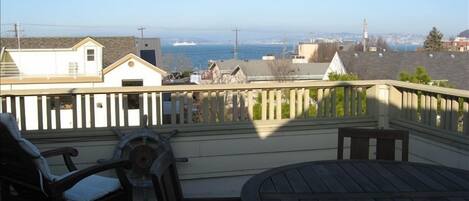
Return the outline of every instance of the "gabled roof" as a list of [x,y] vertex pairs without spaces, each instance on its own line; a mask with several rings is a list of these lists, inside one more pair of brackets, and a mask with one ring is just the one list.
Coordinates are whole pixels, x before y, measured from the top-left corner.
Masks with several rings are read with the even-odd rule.
[[222,73],[230,73],[238,66],[244,62],[246,62],[242,60],[231,59],[227,60],[222,60],[212,61],[214,62],[210,65],[210,69],[212,69],[215,65],[218,66],[218,67]]
[[[239,70],[237,69],[241,69],[243,73],[247,76],[248,81],[269,81],[278,79],[276,74],[272,68],[269,60],[248,60],[250,61],[236,60],[240,62],[233,62],[238,66],[232,71],[235,72]],[[290,63],[292,72],[285,76],[290,79],[303,80],[321,80],[329,67],[329,63]]]
[[117,67],[131,59],[133,59],[141,63],[147,67],[159,73],[163,76],[164,76],[168,73],[167,72],[142,59],[134,54],[130,53],[118,60],[112,64],[103,69],[103,75],[107,74],[108,73]]
[[[21,49],[50,49],[69,48],[73,48],[82,43],[89,41],[94,41],[103,46],[103,66],[108,66],[129,53],[137,53],[134,37],[28,37],[24,38],[21,38]],[[18,46],[16,38],[0,38],[0,47],[5,47],[9,49],[17,49]]]
[[356,73],[360,79],[398,79],[399,73],[403,71],[412,72],[419,66],[424,66],[433,80],[449,80],[449,83],[461,89],[469,89],[469,53],[451,52],[385,52],[380,56],[378,52],[339,52],[338,54],[347,72]]

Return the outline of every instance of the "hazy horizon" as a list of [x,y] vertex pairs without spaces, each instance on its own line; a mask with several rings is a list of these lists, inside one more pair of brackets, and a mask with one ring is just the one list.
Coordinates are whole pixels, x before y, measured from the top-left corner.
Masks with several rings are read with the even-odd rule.
[[311,33],[344,33],[361,34],[363,19],[367,18],[370,36],[392,33],[426,35],[434,25],[447,37],[454,36],[464,30],[469,28],[469,0],[454,0],[449,2],[433,0],[426,0],[406,1],[402,0],[377,2],[369,0],[351,1],[308,1],[304,0],[286,1],[269,1],[265,0],[253,1],[244,0],[232,1],[219,1],[207,0],[193,1],[185,0],[174,2],[145,0],[136,2],[127,0],[105,1],[56,1],[52,0],[40,1],[26,0],[22,1],[10,0],[1,0],[1,37],[12,36],[11,30],[14,23],[20,23],[23,36],[107,36],[124,35],[141,36],[137,28],[142,26],[146,28],[144,32],[145,37],[159,37],[167,40],[182,39],[195,39],[228,42],[232,40],[234,34],[232,30],[237,26],[240,30],[240,38],[246,41],[282,39],[297,40],[311,37]]

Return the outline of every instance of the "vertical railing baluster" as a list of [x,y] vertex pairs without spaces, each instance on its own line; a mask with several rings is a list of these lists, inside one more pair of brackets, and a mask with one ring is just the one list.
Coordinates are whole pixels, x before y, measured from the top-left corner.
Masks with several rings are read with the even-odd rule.
[[362,99],[363,88],[362,87],[358,87],[357,90],[357,116],[359,116],[363,114],[362,107],[363,109],[362,102],[363,102]]
[[452,97],[451,100],[451,121],[450,123],[451,131],[457,132],[458,130],[458,125],[459,107],[459,103],[457,97]]
[[297,94],[296,111],[296,118],[299,118],[303,116],[302,111],[303,113],[303,100],[304,90],[303,88],[301,89],[297,89]]
[[38,112],[37,116],[38,120],[38,130],[42,130],[44,129],[43,122],[43,97],[40,95],[38,95],[37,98],[37,104]]
[[10,99],[11,109],[11,113],[15,118],[16,120],[17,116],[16,102],[16,98],[15,96],[11,96]]
[[420,123],[425,124],[426,124],[425,107],[425,96],[424,92],[421,92],[420,97],[420,108],[419,112],[420,116]]
[[350,98],[351,106],[351,116],[356,116],[357,104],[357,89],[354,87],[352,87],[351,90],[351,100]]
[[46,108],[47,124],[47,130],[52,130],[52,101],[50,96],[46,96]]
[[112,123],[111,114],[112,114],[111,109],[111,94],[106,94],[106,119],[107,125],[106,125],[108,128],[112,126],[111,121]]
[[61,129],[61,119],[60,110],[61,112],[60,103],[60,98],[59,96],[55,96],[54,98],[55,110],[55,129]]
[[431,115],[431,98],[430,94],[426,94],[425,97],[425,122],[427,125],[431,125],[431,119],[430,121]]
[[403,94],[402,97],[402,110],[400,111],[401,117],[401,118],[406,119],[408,119],[408,115],[407,117],[409,107],[408,104],[408,92],[405,90],[403,90],[402,93]]
[[294,119],[296,115],[295,101],[296,99],[296,89],[292,88],[290,90],[290,104],[289,102],[290,110],[290,119]]
[[26,120],[25,103],[24,98],[25,98],[24,96],[20,96],[19,100],[20,102],[20,118],[21,126],[21,130],[24,131],[26,130]]
[[78,114],[77,107],[77,96],[78,98],[77,94],[73,94],[71,97],[72,101],[72,127],[73,129],[77,129]]
[[446,100],[444,96],[441,96],[440,99],[440,120],[439,124],[440,123],[439,127],[443,129],[447,128],[446,127],[445,123],[446,121]]
[[155,95],[155,105],[156,109],[155,113],[156,123],[158,125],[162,125],[163,121],[163,116],[162,101],[161,102],[162,94],[159,92],[158,91]]
[[329,117],[331,113],[330,100],[331,100],[330,95],[330,88],[325,88],[323,94],[322,104],[323,106],[323,116],[325,117]]
[[253,108],[255,103],[254,102],[253,97],[252,90],[249,90],[248,93],[248,111],[249,119],[252,120],[254,119],[254,113]]
[[129,122],[128,105],[128,95],[129,94],[125,93],[121,96],[123,96],[122,100],[123,108],[124,125],[124,127],[128,127],[129,126]]
[[115,125],[116,127],[120,127],[120,115],[121,107],[120,100],[119,100],[122,95],[123,94],[115,94],[114,100],[115,104],[114,107],[115,105]]
[[154,93],[150,92],[145,94],[147,94],[147,116],[148,124],[146,124],[150,127],[153,126],[153,94]]
[[310,101],[310,89],[306,88],[304,91],[304,101],[303,105],[304,103],[303,110],[303,117],[305,118],[309,118]]
[[2,113],[7,113],[7,100],[6,102],[7,98],[6,96],[4,97],[0,97],[1,99],[1,103],[2,105],[1,110],[2,108]]
[[238,102],[238,91],[232,91],[232,121],[234,122],[238,121],[239,117]]
[[185,122],[185,100],[183,100],[187,97],[186,96],[185,92],[182,92],[178,94],[179,98],[179,122],[180,124],[184,124]]
[[411,104],[412,108],[412,113],[411,120],[415,122],[416,121],[418,121],[418,116],[417,118],[418,112],[418,96],[416,92],[417,91],[412,91],[411,96],[412,94],[412,100]]
[[408,91],[407,101],[408,105],[407,103],[408,108],[407,113],[407,118],[408,120],[412,120],[412,95],[411,91]]
[[217,92],[209,92],[210,94],[210,122],[212,122],[213,123],[217,121],[217,101],[218,97]]
[[268,118],[269,120],[273,120],[274,119],[275,109],[275,96],[274,98],[275,94],[275,92],[272,88],[272,90],[269,90],[268,99],[269,97],[269,113]]
[[[86,98],[85,94],[82,94],[81,97],[81,128],[86,128],[87,126],[86,115],[87,117],[86,113],[87,115],[86,108]],[[48,99],[48,103],[49,101],[49,97],[47,97]],[[48,111],[50,110],[48,109],[47,109]],[[48,117],[49,119],[49,116]]]
[[94,98],[94,94],[90,94],[89,96],[90,102],[90,128],[95,128],[95,107]]
[[208,96],[209,96],[208,92],[201,92],[203,95],[202,103],[203,105],[202,111],[203,117],[203,121],[204,123],[208,123],[209,121],[209,103]]
[[317,96],[317,115],[315,116],[319,117],[323,117],[323,110],[324,112],[323,105],[323,89],[319,88],[318,87]]
[[335,118],[336,116],[337,118],[336,103],[336,97],[337,91],[336,93],[336,88],[331,88],[330,91],[330,95],[331,99],[330,97],[331,117]]
[[347,87],[344,87],[344,107],[343,105],[344,109],[344,117],[349,117],[350,115],[350,99],[351,89],[348,85]]
[[192,92],[188,92],[186,95],[187,99],[187,122],[188,124],[192,124],[193,122],[193,94]]
[[437,125],[437,106],[438,100],[436,95],[434,94],[432,94],[430,100],[431,109],[430,110],[430,115],[429,119],[430,123],[429,124],[434,127],[438,126]]
[[240,121],[245,121],[246,119],[246,114],[245,110],[246,102],[246,92],[244,91],[243,90],[240,94],[240,101],[239,99],[240,104],[239,111]]
[[177,96],[178,92],[171,92],[170,96],[171,98],[171,123],[169,124],[176,124],[177,119],[176,116],[177,112],[176,114],[176,106]]
[[445,117],[446,115],[445,124],[445,129],[448,130],[452,130],[451,126],[452,116],[452,101],[450,97],[446,97],[446,112]]
[[467,136],[469,136],[469,99],[467,98],[466,97],[463,101],[463,134]]
[[267,120],[267,91],[265,90],[261,90],[261,119],[263,120]]
[[143,121],[145,120],[144,115],[145,115],[144,112],[144,100],[143,93],[138,93],[139,113],[139,124],[141,127],[145,126],[147,122]]
[[276,119],[281,120],[282,118],[282,93],[281,89],[277,89],[276,92]]
[[218,118],[221,123],[225,121],[224,116],[225,118],[225,95],[226,91],[220,91],[218,94],[217,101],[218,99]]

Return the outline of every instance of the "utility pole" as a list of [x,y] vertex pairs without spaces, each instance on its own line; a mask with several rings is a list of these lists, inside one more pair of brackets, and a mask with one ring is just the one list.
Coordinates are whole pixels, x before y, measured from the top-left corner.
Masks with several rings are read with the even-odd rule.
[[234,29],[236,30],[232,30],[235,32],[235,41],[233,55],[234,53],[233,57],[234,59],[238,59],[238,35],[239,29],[237,28]]
[[21,49],[20,38],[20,32],[24,31],[22,30],[20,30],[20,25],[18,22],[13,25],[13,30],[9,30],[8,32],[13,32],[15,37],[17,40],[17,45],[18,49]]
[[146,28],[144,27],[139,27],[138,29],[141,33],[141,39],[143,39],[143,33]]

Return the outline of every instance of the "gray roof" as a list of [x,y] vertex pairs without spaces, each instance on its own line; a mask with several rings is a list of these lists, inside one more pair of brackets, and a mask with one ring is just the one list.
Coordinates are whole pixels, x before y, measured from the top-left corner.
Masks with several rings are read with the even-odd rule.
[[[134,37],[90,37],[104,46],[103,51],[103,67],[106,67],[129,53],[137,53],[136,45]],[[21,38],[20,40],[22,49],[41,49],[64,48],[70,48],[87,37],[31,37],[29,38]],[[16,38],[1,38],[0,42],[0,46],[3,47],[15,49],[18,48],[17,42]]]
[[242,60],[231,59],[227,60],[221,60],[213,61],[211,65],[211,66],[215,64],[215,65],[219,66],[218,67],[222,73],[231,73],[236,67],[244,62],[246,62]]
[[356,73],[360,79],[398,79],[399,73],[403,71],[412,72],[419,66],[425,67],[433,80],[449,80],[449,83],[460,89],[469,89],[469,53],[453,52],[384,52],[381,57],[378,52],[338,52],[339,56],[347,72]]
[[[259,81],[276,80],[278,76],[276,76],[274,71],[269,63],[273,61],[265,60],[253,60],[245,61],[239,60],[236,63],[243,72],[247,77],[248,81]],[[285,76],[289,79],[302,80],[321,80],[325,74],[329,66],[329,63],[291,63],[292,73]]]

